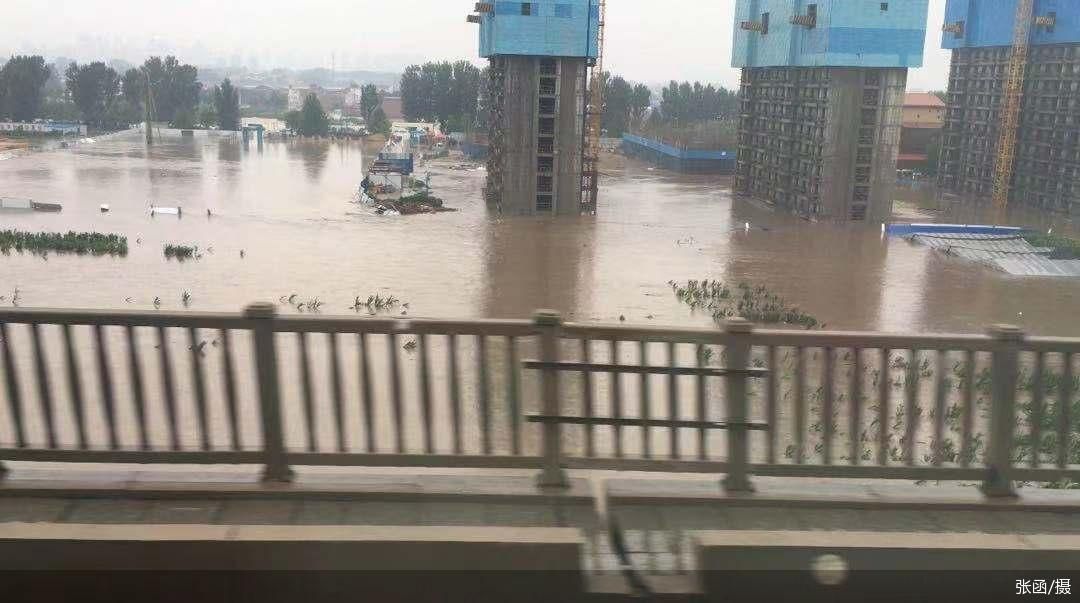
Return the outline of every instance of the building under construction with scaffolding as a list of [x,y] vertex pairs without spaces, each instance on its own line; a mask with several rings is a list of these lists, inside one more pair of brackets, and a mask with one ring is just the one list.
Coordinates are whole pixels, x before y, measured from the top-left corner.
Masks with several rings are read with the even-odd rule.
[[863,221],[885,219],[890,213],[901,130],[908,68],[922,66],[929,0],[893,0],[889,2],[838,0],[737,0],[732,66],[742,69],[735,192],[812,219]]
[[[995,193],[995,184],[1002,186],[997,204],[1022,204],[1054,211],[1080,214],[1080,4],[1074,0],[986,0],[979,2],[948,0],[941,47],[952,50],[947,107],[938,179],[942,190],[971,200],[988,201]],[[1009,119],[1010,88],[1015,95],[1015,114]],[[1016,75],[1016,86],[1010,87],[1010,75]]]
[[599,68],[602,28],[602,0],[540,0],[531,2],[503,1],[477,2],[469,21],[479,24],[480,56],[490,60],[487,180],[484,195],[490,207],[503,213],[576,215],[595,212],[596,170],[599,131],[591,126],[597,114],[590,114],[590,107],[599,112],[601,103],[595,94],[590,98],[589,68]]

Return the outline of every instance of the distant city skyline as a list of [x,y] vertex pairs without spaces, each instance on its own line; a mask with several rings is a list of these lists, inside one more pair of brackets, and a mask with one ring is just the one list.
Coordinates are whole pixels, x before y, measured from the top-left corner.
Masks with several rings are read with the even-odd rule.
[[[194,0],[177,3],[164,0],[51,0],[6,0],[5,35],[0,43],[0,53],[60,56],[80,60],[119,59],[137,64],[150,55],[174,54],[186,62],[208,67],[226,67],[361,70],[400,72],[406,65],[432,60],[469,60],[479,65],[476,26],[464,21],[474,2],[459,0],[398,0],[392,3],[358,0],[347,3],[311,0],[301,4],[282,0],[235,0],[228,3]],[[611,0],[608,4],[606,68],[631,80],[656,85],[673,79],[719,83],[733,89],[738,83],[738,71],[729,66],[735,1],[668,0],[659,11],[655,0]],[[939,48],[945,0],[931,0],[924,67],[910,71],[909,88],[915,90],[941,89],[946,87],[949,53]]]

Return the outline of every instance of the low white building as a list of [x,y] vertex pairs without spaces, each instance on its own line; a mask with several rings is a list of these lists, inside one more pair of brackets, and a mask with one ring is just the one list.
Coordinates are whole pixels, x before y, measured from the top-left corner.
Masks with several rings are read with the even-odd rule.
[[32,122],[0,122],[0,132],[18,132],[40,134],[53,134],[86,136],[87,132],[87,126],[83,124],[46,120],[39,120]]

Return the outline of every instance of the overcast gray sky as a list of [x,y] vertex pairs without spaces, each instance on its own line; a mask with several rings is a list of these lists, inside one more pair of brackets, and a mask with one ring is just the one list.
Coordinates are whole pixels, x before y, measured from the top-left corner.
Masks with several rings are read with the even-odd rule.
[[[477,59],[477,29],[464,21],[473,4],[473,0],[3,0],[0,53],[40,53],[84,60],[104,57],[139,62],[151,53],[175,53],[186,61],[207,65],[245,65],[259,67],[328,67],[398,71],[409,63],[432,59]],[[735,86],[738,73],[729,67],[734,0],[608,0],[607,68],[632,80],[656,83],[672,79],[710,81]],[[945,0],[931,0],[926,66],[911,73],[909,88],[925,90],[945,87],[949,53],[938,49]]]

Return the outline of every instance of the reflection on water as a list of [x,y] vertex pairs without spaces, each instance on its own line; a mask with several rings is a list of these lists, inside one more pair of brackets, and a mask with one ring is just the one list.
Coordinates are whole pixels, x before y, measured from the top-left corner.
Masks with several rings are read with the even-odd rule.
[[[129,236],[130,254],[124,258],[6,256],[0,257],[0,288],[20,288],[23,305],[111,308],[150,308],[158,296],[166,309],[180,309],[180,292],[191,291],[194,310],[237,310],[253,300],[275,300],[291,294],[324,300],[326,313],[344,313],[355,297],[387,292],[410,303],[409,316],[470,317],[526,317],[539,307],[556,309],[569,319],[706,326],[712,318],[691,313],[673,298],[667,281],[706,278],[763,285],[834,328],[982,332],[991,323],[1012,322],[1042,334],[1080,335],[1080,321],[1075,320],[1080,284],[1069,280],[1012,277],[880,235],[879,227],[813,224],[732,198],[724,177],[675,175],[632,162],[612,167],[602,181],[601,204],[597,218],[550,219],[489,217],[481,196],[485,172],[448,169],[457,161],[433,161],[419,168],[419,177],[430,171],[432,188],[456,213],[388,218],[351,202],[365,166],[380,146],[360,142],[268,141],[260,154],[253,143],[246,153],[238,136],[200,133],[188,140],[166,131],[149,150],[136,131],[67,149],[33,153],[0,162],[0,195],[63,203],[62,214],[0,214],[4,229],[113,231]],[[933,191],[899,191],[899,213],[908,221],[985,222],[983,208],[937,200]],[[1062,219],[1013,208],[1012,223],[1067,232],[1076,228]],[[164,261],[161,247],[168,242],[198,245],[204,252],[200,261],[180,263]],[[148,216],[147,203],[183,206],[185,218]],[[109,214],[97,211],[101,203],[112,205]]]

